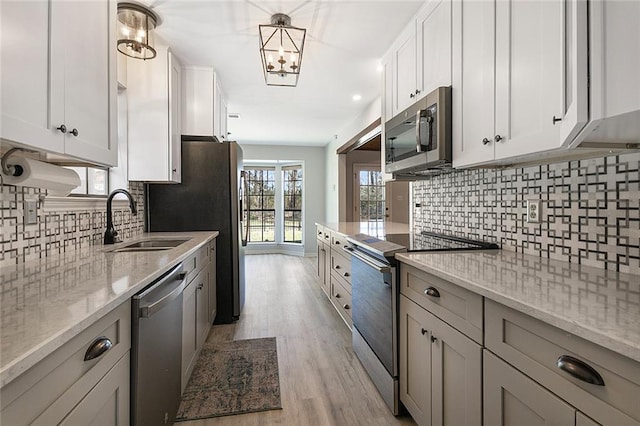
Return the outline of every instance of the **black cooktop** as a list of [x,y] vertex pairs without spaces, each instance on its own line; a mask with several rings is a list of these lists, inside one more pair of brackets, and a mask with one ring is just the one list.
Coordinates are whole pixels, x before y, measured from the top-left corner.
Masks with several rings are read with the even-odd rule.
[[453,236],[424,231],[420,233],[392,234],[387,234],[384,238],[385,241],[394,243],[406,247],[407,251],[442,251],[459,250],[500,249],[500,246],[494,243],[461,238]]

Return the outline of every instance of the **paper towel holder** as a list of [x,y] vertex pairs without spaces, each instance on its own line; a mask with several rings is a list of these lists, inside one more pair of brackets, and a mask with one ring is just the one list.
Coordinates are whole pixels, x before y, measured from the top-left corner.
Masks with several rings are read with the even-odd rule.
[[5,153],[2,157],[0,161],[2,171],[5,175],[12,176],[18,176],[22,175],[23,171],[22,167],[18,165],[11,165],[7,163],[10,156],[16,152],[21,151],[23,152],[34,153],[38,151],[29,150],[24,148],[12,148]]

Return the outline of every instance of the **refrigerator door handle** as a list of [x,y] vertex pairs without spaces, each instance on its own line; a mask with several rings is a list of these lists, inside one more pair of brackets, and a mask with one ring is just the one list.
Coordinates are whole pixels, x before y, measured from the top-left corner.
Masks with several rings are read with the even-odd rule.
[[246,177],[246,172],[242,169],[241,174],[240,202],[240,228],[242,233],[241,238],[241,242],[243,247],[247,246],[248,239],[249,223],[249,210],[244,211],[244,207],[249,205],[248,203],[244,203],[245,192],[248,187]]

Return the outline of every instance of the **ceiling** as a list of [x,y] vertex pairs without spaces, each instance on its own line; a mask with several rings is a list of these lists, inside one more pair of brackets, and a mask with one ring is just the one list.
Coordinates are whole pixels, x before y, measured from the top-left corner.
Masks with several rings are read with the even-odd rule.
[[[185,65],[212,66],[216,69],[228,102],[228,112],[240,114],[240,119],[228,119],[229,138],[247,144],[264,144],[322,146],[330,142],[334,136],[380,94],[381,85],[378,67],[380,58],[421,5],[423,0],[404,1],[400,0],[385,1],[295,0],[268,1],[252,0],[219,1],[158,0],[148,2],[163,20],[157,31],[158,35],[167,40],[175,53]],[[259,52],[258,24],[270,24],[271,14],[286,13],[291,17],[292,26],[307,28],[307,36],[298,87],[278,87],[265,85]],[[363,98],[356,102],[351,98],[357,93]]]

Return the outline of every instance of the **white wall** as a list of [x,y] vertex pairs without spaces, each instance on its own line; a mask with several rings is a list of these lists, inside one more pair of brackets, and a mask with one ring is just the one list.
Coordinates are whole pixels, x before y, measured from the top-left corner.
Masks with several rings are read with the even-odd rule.
[[[334,223],[340,221],[338,200],[340,195],[338,184],[339,180],[338,175],[339,171],[338,164],[339,159],[336,150],[381,116],[381,99],[377,98],[364,108],[362,113],[337,133],[337,137],[325,147],[325,174],[326,178],[325,195],[326,199],[325,204],[325,218],[327,223]],[[346,188],[342,188],[343,194]]]
[[304,255],[316,255],[316,249],[315,222],[325,222],[325,198],[324,194],[325,188],[325,155],[323,147],[283,146],[242,144],[244,160],[271,160],[304,161],[304,186],[303,190],[304,208]]

